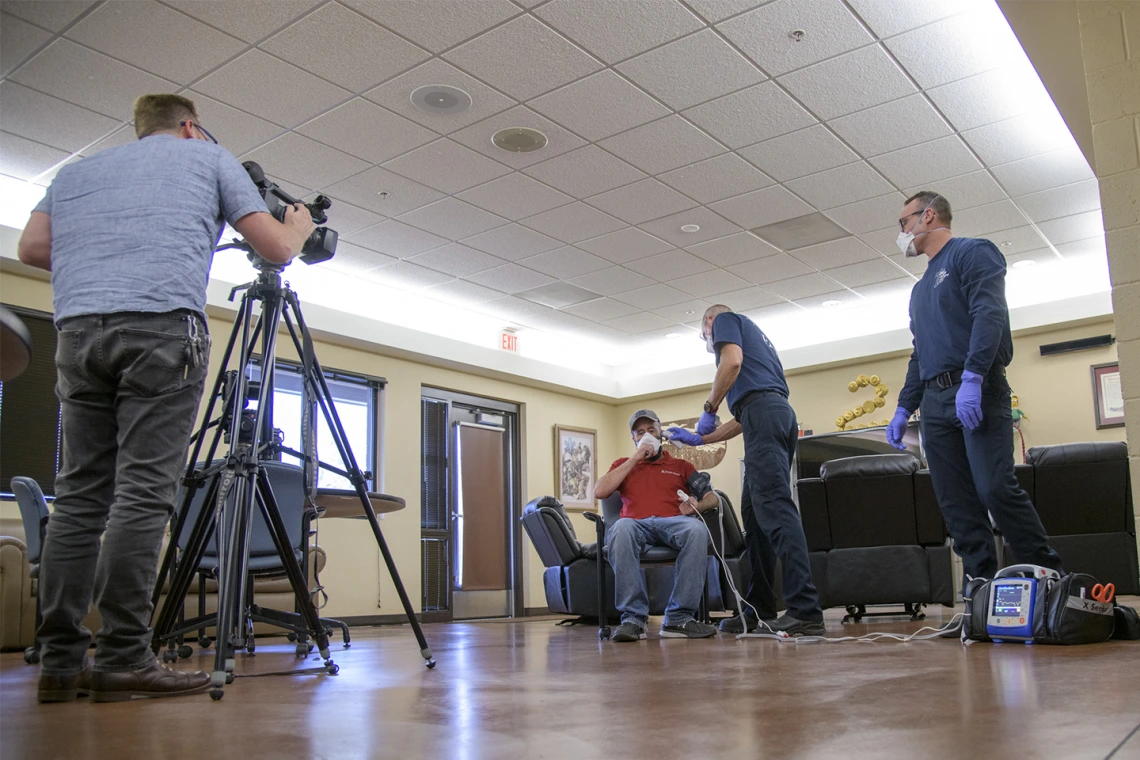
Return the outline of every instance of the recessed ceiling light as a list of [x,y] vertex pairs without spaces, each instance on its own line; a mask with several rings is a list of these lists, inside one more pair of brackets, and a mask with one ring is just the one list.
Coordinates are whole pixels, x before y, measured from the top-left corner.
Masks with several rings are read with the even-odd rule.
[[831,299],[822,302],[821,306],[826,308],[830,308],[835,307],[841,305],[841,300]]
[[502,150],[515,153],[533,152],[546,146],[548,142],[547,136],[539,130],[522,127],[513,127],[500,130],[494,133],[492,137],[492,143]]
[[469,108],[472,102],[471,96],[463,90],[452,86],[435,84],[422,86],[413,90],[410,96],[411,101],[419,110],[429,113],[440,115],[452,115],[464,112]]
[[1003,241],[1000,245],[1003,247],[1009,247],[1012,245],[1011,241]]
[[683,333],[669,332],[671,333],[666,333],[664,337],[669,339],[673,339],[683,337]]
[[1024,259],[1014,263],[1013,266],[1015,268],[1024,268],[1035,265],[1035,260],[1031,259]]
[[695,313],[695,311],[693,310],[689,310],[685,311],[686,316],[687,315],[691,315]]
[[699,225],[695,224],[686,224],[681,226],[681,231],[690,233],[699,231],[700,229]]

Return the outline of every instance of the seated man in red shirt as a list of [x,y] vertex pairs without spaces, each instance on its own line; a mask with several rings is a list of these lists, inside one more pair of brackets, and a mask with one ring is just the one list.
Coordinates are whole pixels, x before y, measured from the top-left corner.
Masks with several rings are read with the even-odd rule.
[[633,456],[616,460],[606,475],[599,479],[593,495],[601,500],[619,490],[623,503],[620,519],[606,529],[606,546],[615,577],[615,602],[623,621],[613,637],[614,642],[635,641],[646,638],[649,608],[647,589],[640,568],[640,557],[647,546],[664,545],[678,550],[674,585],[660,633],[662,637],[706,638],[716,635],[717,628],[695,619],[705,580],[709,533],[695,513],[719,506],[718,496],[711,488],[698,501],[691,495],[683,502],[677,490],[692,494],[688,479],[697,472],[692,464],[662,451],[660,421],[653,411],[645,409],[633,413],[629,422],[636,451]]

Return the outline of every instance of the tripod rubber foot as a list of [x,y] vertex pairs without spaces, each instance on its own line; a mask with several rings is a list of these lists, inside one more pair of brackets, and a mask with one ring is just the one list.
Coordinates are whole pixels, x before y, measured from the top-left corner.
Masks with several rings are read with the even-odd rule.
[[329,659],[325,664],[327,671],[329,675],[337,675],[340,669],[339,666]]
[[428,659],[425,664],[425,666],[429,669],[434,669],[436,665],[436,662],[432,659]]
[[421,656],[426,660],[431,661],[433,657],[433,654],[430,647],[426,647],[421,650]]
[[216,687],[211,689],[209,693],[212,700],[215,701],[221,700],[224,695],[223,688]]

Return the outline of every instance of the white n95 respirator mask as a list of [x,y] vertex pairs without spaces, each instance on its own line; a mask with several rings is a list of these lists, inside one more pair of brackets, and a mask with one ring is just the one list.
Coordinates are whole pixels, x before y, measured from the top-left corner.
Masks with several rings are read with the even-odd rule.
[[655,456],[660,450],[663,443],[650,432],[646,432],[641,438],[640,440],[635,442],[635,449],[647,443],[651,444],[653,447],[653,452]]

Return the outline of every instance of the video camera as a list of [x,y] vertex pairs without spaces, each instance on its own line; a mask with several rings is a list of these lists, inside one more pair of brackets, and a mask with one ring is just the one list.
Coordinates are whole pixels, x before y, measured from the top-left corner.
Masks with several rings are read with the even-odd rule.
[[[294,198],[276,184],[267,179],[260,165],[252,161],[247,161],[242,164],[264,199],[270,213],[280,222],[284,223],[286,208],[302,202]],[[338,242],[338,232],[327,227],[318,227],[310,236],[304,245],[299,258],[305,263],[310,265],[320,263],[333,258]],[[324,195],[318,195],[313,202],[301,204],[309,211],[314,225],[325,225],[328,220],[325,211],[331,207],[333,201]]]

